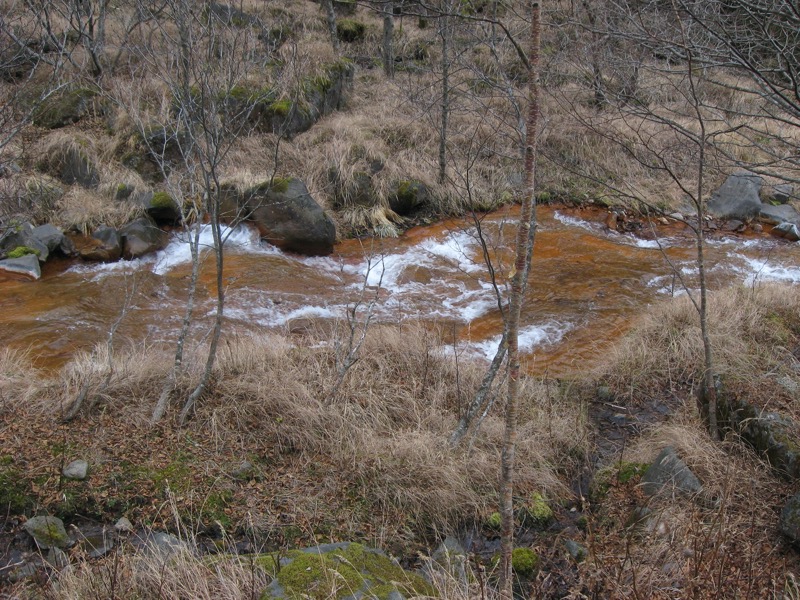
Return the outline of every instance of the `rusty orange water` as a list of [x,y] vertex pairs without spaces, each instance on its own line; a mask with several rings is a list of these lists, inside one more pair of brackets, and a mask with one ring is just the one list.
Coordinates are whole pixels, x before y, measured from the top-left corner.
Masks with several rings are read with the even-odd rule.
[[[333,257],[311,259],[289,256],[267,247],[244,246],[234,238],[229,241],[224,276],[227,296],[226,331],[245,331],[265,329],[291,330],[299,321],[341,318],[348,306],[363,318],[370,306],[379,322],[418,320],[440,324],[457,332],[460,352],[477,356],[491,356],[493,339],[500,335],[502,321],[470,219],[458,219],[427,227],[414,228],[398,239],[349,240],[339,244]],[[656,243],[605,231],[603,210],[539,208],[540,221],[528,293],[523,312],[523,338],[528,340],[526,359],[529,372],[563,377],[592,367],[650,303],[668,297],[675,278],[666,258],[692,280],[693,239],[677,226],[661,227],[657,233],[667,246],[660,250]],[[0,280],[0,344],[31,351],[39,365],[55,369],[76,353],[106,339],[111,326],[124,312],[115,345],[173,343],[182,317],[190,268],[188,261],[165,265],[163,261],[173,256],[169,251],[149,260],[106,267],[49,262],[40,282],[9,279]],[[800,283],[800,247],[769,239],[732,238],[712,242],[707,253],[713,287],[737,280],[778,278]],[[508,274],[501,263],[509,263],[516,210],[506,209],[485,217],[483,224],[491,256],[503,259],[497,270],[497,287],[504,289]],[[209,330],[216,284],[210,254],[201,278],[195,337],[200,338]]]

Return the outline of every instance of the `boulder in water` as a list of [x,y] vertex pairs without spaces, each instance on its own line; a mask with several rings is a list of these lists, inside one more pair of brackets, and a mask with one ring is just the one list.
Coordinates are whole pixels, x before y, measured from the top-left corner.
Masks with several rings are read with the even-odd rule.
[[145,217],[141,217],[121,228],[119,232],[122,239],[122,256],[127,259],[133,259],[138,258],[146,254],[157,251],[164,248],[168,241],[168,237],[165,232],[158,228],[154,222]]
[[39,260],[34,253],[16,258],[11,258],[0,261],[0,271],[25,275],[35,280],[40,279],[41,273]]
[[728,176],[723,185],[714,192],[708,203],[708,210],[710,214],[723,219],[737,219],[745,221],[757,217],[762,207],[762,203],[759,195],[762,183],[762,177],[746,171],[739,171]]
[[89,240],[89,246],[80,250],[80,255],[84,260],[96,262],[113,262],[119,260],[122,254],[122,239],[119,232],[115,228],[103,225],[93,232],[91,240]]
[[764,222],[772,224],[778,224],[787,222],[796,223],[800,220],[800,214],[792,205],[786,204],[775,205],[767,204],[762,204],[759,215],[759,219]]
[[303,182],[296,178],[284,179],[276,178],[271,182],[266,182],[248,189],[243,195],[250,218],[257,226],[263,238],[282,249],[307,255],[326,255],[332,252],[336,236],[336,229],[333,222],[311,195]]

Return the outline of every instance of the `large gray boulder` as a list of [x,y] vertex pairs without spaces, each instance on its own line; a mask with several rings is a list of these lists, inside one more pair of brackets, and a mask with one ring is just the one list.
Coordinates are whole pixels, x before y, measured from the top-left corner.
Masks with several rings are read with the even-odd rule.
[[41,275],[40,263],[36,255],[31,254],[16,258],[0,260],[0,271],[25,275],[35,280],[40,279]]
[[714,192],[708,203],[708,213],[723,219],[737,219],[745,221],[757,217],[760,213],[762,206],[760,191],[762,184],[762,177],[743,170],[730,175],[719,189]]
[[11,255],[10,258],[19,258],[13,253],[23,251],[28,254],[32,253],[35,254],[40,262],[45,262],[49,255],[50,250],[47,244],[43,243],[35,233],[35,229],[32,224],[26,222],[10,228],[0,237],[0,253],[3,255]]
[[647,495],[652,496],[658,495],[673,496],[677,494],[694,495],[702,491],[702,486],[700,482],[678,455],[673,447],[666,447],[657,457],[643,475],[641,481],[642,488]]
[[164,248],[167,244],[168,238],[167,234],[163,231],[151,220],[145,217],[142,217],[120,228],[119,233],[122,239],[122,256],[127,259],[133,259],[138,258],[146,254],[154,252]]
[[792,205],[788,204],[773,205],[769,204],[762,204],[759,214],[759,219],[764,222],[772,224],[779,224],[787,222],[792,223],[797,223],[800,219],[800,214]]
[[65,256],[73,256],[75,253],[75,248],[73,242],[58,228],[50,224],[44,224],[33,229],[31,236],[46,246],[50,254],[59,253]]
[[310,194],[304,183],[297,178],[281,179],[275,178],[272,183],[266,182],[248,189],[243,195],[246,206],[246,213],[259,229],[262,238],[284,250],[307,255],[326,255],[332,252],[336,236],[335,224]]

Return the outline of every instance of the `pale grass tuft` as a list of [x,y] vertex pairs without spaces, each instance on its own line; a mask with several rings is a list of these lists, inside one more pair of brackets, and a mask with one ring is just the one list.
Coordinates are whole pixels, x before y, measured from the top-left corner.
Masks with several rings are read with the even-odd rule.
[[88,235],[101,224],[119,228],[143,214],[143,208],[126,202],[117,202],[95,191],[76,187],[69,191],[59,202],[59,209],[53,222],[64,229],[74,229]]
[[[790,373],[799,360],[792,353],[792,344],[800,332],[800,300],[792,286],[770,284],[751,287],[734,287],[709,294],[709,324],[716,371],[730,383],[739,385],[758,380],[763,384],[774,379],[781,372]],[[631,334],[611,352],[607,365],[601,368],[601,376],[623,397],[633,400],[663,388],[674,389],[696,382],[703,365],[703,349],[697,312],[686,295],[663,302],[643,316]]]
[[28,404],[33,396],[35,387],[30,384],[38,380],[39,374],[33,364],[30,351],[21,351],[2,347],[0,351],[0,411],[14,411]]

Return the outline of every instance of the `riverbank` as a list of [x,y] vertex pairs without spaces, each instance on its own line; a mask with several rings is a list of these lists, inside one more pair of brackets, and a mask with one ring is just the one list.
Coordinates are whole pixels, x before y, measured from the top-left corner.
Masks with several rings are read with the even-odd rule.
[[[151,426],[148,419],[171,361],[168,347],[79,356],[57,375],[47,378],[18,353],[4,351],[1,372],[4,501],[9,507],[3,529],[8,549],[19,551],[21,518],[45,511],[85,529],[87,522],[110,527],[123,516],[135,531],[164,530],[185,538],[202,554],[238,548],[240,552],[279,551],[331,541],[355,541],[387,550],[413,568],[421,555],[429,556],[447,533],[457,535],[490,575],[501,418],[497,408],[490,411],[467,451],[451,451],[446,440],[457,415],[474,392],[482,372],[480,365],[442,353],[442,338],[427,328],[405,325],[399,328],[373,326],[358,360],[337,387],[341,347],[327,334],[305,333],[303,344],[277,335],[225,339],[212,386],[186,427],[176,427],[177,402],[161,425]],[[672,597],[673,591],[695,589],[697,597],[720,597],[746,585],[757,598],[781,588],[798,569],[797,554],[778,530],[778,514],[794,485],[773,476],[766,464],[733,434],[723,444],[710,443],[699,422],[691,391],[697,378],[699,340],[690,303],[680,297],[656,306],[609,356],[605,369],[570,381],[526,381],[518,454],[519,542],[540,556],[539,568],[524,580],[544,597],[561,597],[570,590],[610,597]],[[715,293],[712,303],[720,352],[716,360],[729,394],[750,399],[758,407],[794,417],[792,394],[778,382],[795,380],[800,326],[793,288],[758,288]],[[103,558],[90,558],[86,546],[74,545],[67,556],[75,571],[49,567],[51,582],[21,579],[12,589],[65,598],[70,586],[101,585],[111,564],[120,564],[132,590],[138,577],[123,533]],[[640,482],[647,466],[664,446],[672,446],[702,483],[703,494],[645,496]],[[77,419],[67,424],[60,420],[85,384],[90,391]],[[88,461],[88,479],[65,478],[61,470],[78,458]],[[191,364],[179,384],[176,399],[189,392],[199,367]],[[541,522],[524,517],[539,504],[545,501],[553,515]],[[212,581],[219,575],[200,560],[197,574]],[[630,515],[643,513],[652,516],[633,527]],[[566,540],[585,549],[571,558]],[[736,576],[717,577],[722,567]]]

